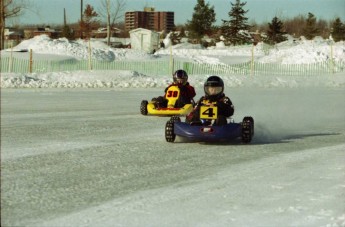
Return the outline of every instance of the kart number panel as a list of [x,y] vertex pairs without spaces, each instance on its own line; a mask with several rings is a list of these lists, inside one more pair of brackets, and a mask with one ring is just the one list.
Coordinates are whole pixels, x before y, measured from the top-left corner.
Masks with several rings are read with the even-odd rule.
[[178,86],[170,86],[166,93],[165,97],[168,101],[168,105],[166,106],[170,107],[174,107],[176,102],[179,98],[180,94],[180,88],[179,90]]
[[217,106],[201,106],[200,109],[200,119],[214,120],[217,119],[218,114],[218,110]]

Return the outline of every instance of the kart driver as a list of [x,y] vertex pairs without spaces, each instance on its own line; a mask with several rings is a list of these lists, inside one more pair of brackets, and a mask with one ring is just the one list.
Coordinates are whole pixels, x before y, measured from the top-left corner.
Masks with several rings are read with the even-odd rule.
[[180,108],[184,106],[186,104],[191,104],[196,94],[194,87],[189,84],[188,80],[188,76],[186,72],[186,71],[179,69],[173,75],[173,83],[168,86],[165,90],[165,94],[164,97],[162,96],[157,97],[152,99],[157,107],[167,107],[168,100],[165,98],[167,90],[172,86],[178,86],[180,90],[181,93],[175,105],[175,108]]
[[[216,76],[210,76],[204,84],[204,88],[205,96],[201,97],[193,111],[187,116],[186,121],[192,124],[203,124],[200,119],[200,106],[217,106],[217,110],[218,114],[214,124],[217,125],[223,125],[227,124],[227,118],[233,115],[234,111],[234,107],[230,99],[223,93],[224,89],[224,82],[220,77]],[[207,121],[206,124],[210,124],[210,121]]]

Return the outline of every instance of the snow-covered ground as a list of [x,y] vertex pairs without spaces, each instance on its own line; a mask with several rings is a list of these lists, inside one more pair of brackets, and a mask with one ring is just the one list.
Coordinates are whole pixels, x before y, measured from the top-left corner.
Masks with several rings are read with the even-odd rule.
[[[244,116],[251,115],[255,121],[255,135],[251,144],[243,145],[237,141],[227,144],[187,143],[178,138],[173,144],[164,141],[164,126],[168,118],[143,116],[138,112],[141,100],[161,95],[166,85],[171,79],[171,75],[152,76],[128,71],[78,71],[35,74],[1,73],[1,226],[345,226],[345,72],[320,76],[259,76],[222,75],[225,82],[225,93],[233,100],[235,107],[234,121],[241,121]],[[319,40],[282,44],[268,55],[262,54],[257,60],[276,62],[287,64],[291,62],[315,62],[331,57],[325,43]],[[251,55],[247,46],[228,48],[238,51],[223,51],[224,47],[201,49],[189,45],[183,49],[180,45],[173,48],[174,53],[194,61],[203,60],[224,63],[231,60],[242,61]],[[86,44],[63,48],[62,41],[52,41],[40,36],[43,41],[31,40],[21,44],[18,49],[34,48],[43,57],[62,57],[79,59],[82,55]],[[123,59],[154,59],[167,56],[162,49],[153,56],[131,50],[106,49],[102,47],[95,51],[103,59],[121,55]],[[202,94],[202,84],[208,75],[190,75],[190,83],[196,87],[198,99]],[[344,42],[333,44],[333,57],[339,60],[345,59]],[[10,52],[0,52],[4,56]]]
[[[31,74],[23,73],[1,73],[1,88],[15,88],[19,87],[30,88],[45,88],[49,87],[58,88],[67,87],[71,88],[130,87],[165,87],[171,80],[171,75],[145,75],[131,71],[83,71],[71,72],[62,72],[36,73]],[[154,55],[130,49],[116,49],[110,48],[100,41],[91,41],[92,58],[99,60],[113,61],[120,60],[155,60],[170,57],[171,52],[176,59],[182,59],[195,62],[217,64],[233,64],[251,61],[252,46],[242,46],[226,47],[220,43],[215,47],[203,48],[199,45],[184,43],[158,50]],[[334,43],[320,38],[310,41],[303,39],[298,41],[291,39],[277,45],[269,50],[264,43],[259,43],[254,49],[255,61],[265,63],[288,64],[305,64],[327,62],[332,58],[336,62],[345,62],[345,42]],[[53,59],[57,61],[67,59],[76,61],[88,58],[89,42],[79,40],[71,42],[64,38],[54,40],[44,35],[24,41],[12,49],[25,50],[33,49],[34,59]],[[340,87],[344,87],[344,78],[343,73],[326,76],[305,77],[301,76],[289,77],[278,77],[272,73],[272,75],[254,77],[229,74],[224,77],[225,82],[228,87],[254,86],[265,87],[283,86],[294,87],[302,85],[322,85]],[[0,53],[2,57],[11,55],[15,58],[28,58],[30,54],[23,52],[13,52],[9,49]],[[190,75],[190,80],[194,86],[201,86],[208,75]]]

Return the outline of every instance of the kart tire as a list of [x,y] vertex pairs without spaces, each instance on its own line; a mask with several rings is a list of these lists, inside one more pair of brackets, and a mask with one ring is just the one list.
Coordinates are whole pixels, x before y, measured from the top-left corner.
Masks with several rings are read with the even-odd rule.
[[166,123],[165,130],[165,138],[167,142],[171,142],[171,143],[175,141],[176,137],[176,134],[174,134],[174,123],[177,122],[181,122],[181,119],[177,116],[172,116],[170,120]]
[[179,116],[172,116],[170,120],[174,122],[181,122],[181,120]]
[[140,107],[140,111],[142,115],[147,115],[148,113],[147,107],[148,103],[148,101],[147,100],[143,100],[141,103]]
[[174,133],[174,122],[170,120],[166,123],[165,130],[165,138],[167,142],[171,142],[171,143],[175,141],[176,135]]
[[242,141],[243,143],[247,143],[251,142],[252,139],[254,134],[254,121],[252,117],[248,116],[247,116],[243,118],[242,125]]

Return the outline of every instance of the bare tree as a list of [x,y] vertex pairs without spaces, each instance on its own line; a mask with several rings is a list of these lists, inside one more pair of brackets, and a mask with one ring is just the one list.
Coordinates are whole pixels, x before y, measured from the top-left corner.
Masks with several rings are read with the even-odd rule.
[[304,15],[298,15],[291,19],[285,19],[287,20],[283,21],[285,30],[288,34],[292,35],[295,37],[301,37],[299,36],[303,35],[303,28],[305,27],[306,23],[306,19]]
[[0,45],[0,49],[4,49],[5,37],[5,35],[6,19],[19,16],[23,14],[25,10],[29,9],[32,5],[30,1],[28,0],[0,0],[0,7],[1,15],[0,22],[1,30]]
[[99,10],[99,12],[100,16],[106,18],[107,26],[107,44],[110,45],[110,42],[111,30],[120,19],[123,19],[125,10],[126,2],[126,0],[102,0],[101,2],[101,6]]

